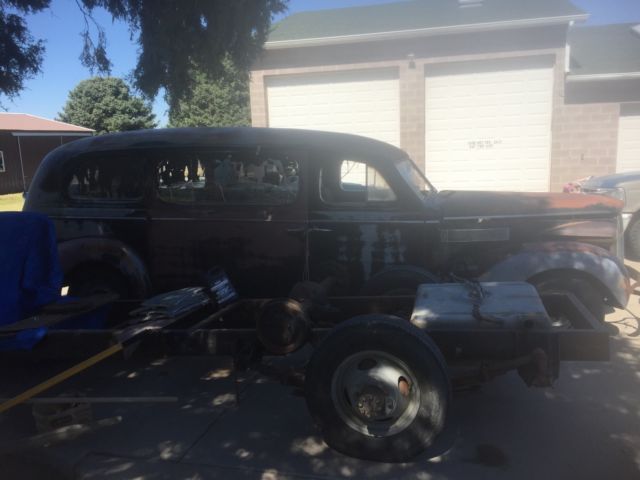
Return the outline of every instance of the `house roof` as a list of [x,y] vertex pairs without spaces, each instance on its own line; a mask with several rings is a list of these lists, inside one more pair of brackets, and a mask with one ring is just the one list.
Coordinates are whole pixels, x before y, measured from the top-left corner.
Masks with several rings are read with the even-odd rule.
[[617,74],[626,74],[622,76],[629,76],[634,73],[640,75],[640,30],[637,23],[614,24],[572,28],[569,32],[568,41],[571,47],[571,76],[587,76],[595,78]]
[[45,132],[78,133],[91,134],[95,130],[63,122],[52,120],[37,116],[23,113],[0,113],[0,130],[15,132]]
[[411,34],[415,36],[487,28],[523,26],[534,24],[566,22],[586,19],[588,15],[566,0],[413,0],[384,4],[305,12],[296,13],[287,17],[275,25],[267,41],[266,48],[279,48],[319,44],[344,43],[355,37],[359,41],[387,36],[391,34]]

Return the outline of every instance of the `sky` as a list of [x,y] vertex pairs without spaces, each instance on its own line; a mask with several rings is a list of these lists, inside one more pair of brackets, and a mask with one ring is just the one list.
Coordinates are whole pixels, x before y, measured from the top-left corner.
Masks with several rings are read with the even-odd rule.
[[[68,94],[78,82],[92,75],[79,61],[82,45],[80,34],[83,26],[83,19],[81,14],[73,0],[52,0],[51,9],[27,17],[27,22],[33,36],[46,41],[46,52],[41,74],[26,82],[26,89],[13,101],[9,100],[3,101],[8,111],[28,113],[54,119],[62,109]],[[108,43],[108,53],[113,64],[112,75],[126,77],[134,69],[137,53],[137,46],[126,25],[120,22],[112,22],[111,18],[105,11],[98,11],[95,16],[107,33]],[[629,22],[640,22],[640,0],[573,0],[574,4],[591,15],[587,25]],[[390,0],[290,0],[288,14],[302,11],[385,3]],[[167,117],[167,108],[161,92],[154,101],[153,109],[160,126],[165,126]]]

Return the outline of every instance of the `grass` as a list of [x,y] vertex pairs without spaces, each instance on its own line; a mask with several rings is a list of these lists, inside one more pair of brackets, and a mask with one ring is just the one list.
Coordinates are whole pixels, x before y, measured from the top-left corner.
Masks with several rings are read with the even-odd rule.
[[0,195],[0,211],[21,211],[24,203],[24,200],[21,192],[16,194]]

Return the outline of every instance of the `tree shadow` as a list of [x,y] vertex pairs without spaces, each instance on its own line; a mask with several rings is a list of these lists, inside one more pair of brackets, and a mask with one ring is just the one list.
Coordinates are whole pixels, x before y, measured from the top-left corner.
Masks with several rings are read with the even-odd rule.
[[[237,391],[229,359],[196,357],[184,358],[114,360],[98,367],[89,375],[79,377],[47,394],[52,395],[77,391],[90,396],[137,396],[174,395],[181,398],[178,404],[94,405],[94,419],[122,415],[123,423],[73,439],[21,453],[11,465],[24,466],[26,474],[30,472],[22,458],[39,458],[28,468],[52,468],[51,478],[75,469],[76,476],[90,471],[92,478],[188,478],[186,474],[209,478],[417,478],[576,478],[639,478],[640,472],[640,377],[639,338],[625,336],[627,326],[621,335],[612,339],[612,362],[564,363],[559,381],[550,389],[529,389],[512,373],[474,390],[455,392],[447,428],[428,452],[405,464],[376,463],[347,457],[328,448],[314,428],[304,402],[294,388],[283,386],[261,375],[241,375]],[[3,444],[36,433],[28,406],[23,406],[0,418],[0,438]],[[2,395],[15,394],[25,375],[58,372],[60,366],[46,365],[34,370],[14,367],[12,377],[5,376],[10,369],[3,367]],[[239,391],[240,403],[235,402]]]

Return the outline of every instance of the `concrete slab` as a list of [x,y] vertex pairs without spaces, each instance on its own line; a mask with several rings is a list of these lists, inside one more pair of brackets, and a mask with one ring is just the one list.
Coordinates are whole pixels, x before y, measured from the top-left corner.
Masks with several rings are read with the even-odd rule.
[[438,446],[441,451],[432,451],[409,464],[383,464],[352,459],[328,449],[310,423],[303,399],[291,395],[291,390],[268,382],[252,385],[239,409],[228,411],[191,450],[183,461],[220,466],[242,465],[259,470],[316,477],[401,479],[452,478],[516,478],[520,479],[563,478],[600,479],[609,476],[616,478],[640,478],[640,456],[636,453],[640,431],[640,380],[637,362],[632,356],[640,344],[618,338],[614,343],[614,358],[611,364],[590,363],[566,365],[554,389],[528,389],[516,375],[507,375],[474,391],[455,394],[447,439]]
[[[244,384],[241,405],[234,404],[234,385],[229,375],[230,360],[223,358],[178,358],[155,360],[113,360],[57,388],[52,394],[78,391],[95,396],[174,395],[181,398],[177,405],[104,405],[93,408],[95,419],[121,415],[122,423],[58,444],[0,457],[3,478],[163,479],[167,478],[228,479],[368,478],[381,479],[498,479],[579,478],[583,480],[607,478],[631,479],[640,477],[640,340],[636,322],[620,311],[608,319],[619,322],[622,334],[612,339],[612,361],[608,363],[573,363],[563,365],[559,381],[550,389],[528,389],[516,375],[506,375],[476,390],[456,393],[448,427],[432,450],[409,464],[387,464],[359,461],[331,451],[321,440],[311,423],[304,401],[295,390],[259,376]],[[0,418],[0,445],[35,433],[29,407],[24,406]],[[34,378],[60,370],[60,366],[47,365],[2,371],[1,395],[8,395],[34,383]],[[640,313],[636,298],[630,308]]]
[[[103,452],[109,455],[131,458],[172,460],[182,458],[194,442],[202,436],[223,411],[235,402],[235,387],[230,374],[230,360],[226,358],[201,358],[178,357],[169,359],[128,361],[116,360],[105,362],[94,370],[56,388],[50,395],[80,393],[90,396],[176,396],[180,399],[178,403],[146,404],[101,404],[92,406],[93,419],[121,417],[122,421],[115,425],[82,435],[73,439],[54,443],[45,449],[48,456],[57,459],[63,471],[91,452]],[[15,409],[11,416],[3,416],[0,425],[0,442],[6,450],[11,448],[11,443],[36,433],[29,406],[25,405]]]

